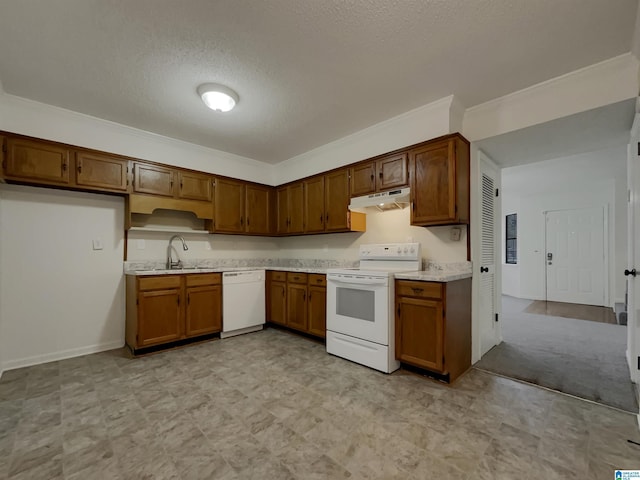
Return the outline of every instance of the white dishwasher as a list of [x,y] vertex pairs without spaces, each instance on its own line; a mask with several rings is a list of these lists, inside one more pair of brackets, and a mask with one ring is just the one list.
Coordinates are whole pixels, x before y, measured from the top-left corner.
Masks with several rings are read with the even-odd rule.
[[223,329],[221,333],[221,338],[257,331],[262,329],[265,322],[265,270],[251,270],[250,271],[224,272],[222,276],[223,304]]

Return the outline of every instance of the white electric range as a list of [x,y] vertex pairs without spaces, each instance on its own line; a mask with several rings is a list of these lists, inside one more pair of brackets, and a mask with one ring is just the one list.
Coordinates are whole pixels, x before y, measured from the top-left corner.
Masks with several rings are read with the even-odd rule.
[[421,251],[419,243],[395,243],[360,245],[360,268],[348,269],[328,269],[327,274],[327,325],[326,348],[329,353],[384,372],[390,373],[398,369],[401,364],[395,359],[394,336],[394,273],[421,270]]

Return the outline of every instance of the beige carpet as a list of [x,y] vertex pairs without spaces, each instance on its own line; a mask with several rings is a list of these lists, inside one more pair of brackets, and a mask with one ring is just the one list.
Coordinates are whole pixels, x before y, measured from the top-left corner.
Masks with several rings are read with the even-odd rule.
[[489,351],[475,366],[485,370],[525,381],[632,412],[638,412],[638,407],[625,356],[627,337],[626,326],[551,316],[526,313],[531,301],[504,296],[503,300],[502,327],[504,341]]

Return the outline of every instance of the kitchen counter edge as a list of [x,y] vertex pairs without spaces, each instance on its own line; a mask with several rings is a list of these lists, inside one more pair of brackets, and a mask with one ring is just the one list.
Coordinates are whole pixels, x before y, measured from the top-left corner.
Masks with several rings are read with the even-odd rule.
[[445,283],[473,277],[471,272],[440,272],[420,271],[418,272],[414,272],[398,273],[394,275],[395,279],[402,280],[424,281]]
[[259,270],[272,271],[281,271],[307,273],[320,274],[326,274],[327,268],[304,268],[282,267],[268,267],[261,266],[257,267],[226,267],[204,268],[190,268],[167,270],[169,269],[147,270],[124,270],[125,275],[136,276],[178,275],[216,273]]

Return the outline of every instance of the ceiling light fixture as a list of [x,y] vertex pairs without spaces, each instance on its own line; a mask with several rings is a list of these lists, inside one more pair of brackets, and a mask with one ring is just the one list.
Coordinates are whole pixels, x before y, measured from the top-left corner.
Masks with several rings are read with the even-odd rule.
[[212,83],[208,83],[199,86],[197,91],[205,104],[214,111],[227,112],[233,109],[239,100],[238,94],[230,88],[222,85]]

